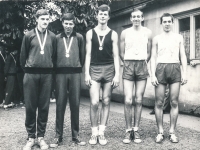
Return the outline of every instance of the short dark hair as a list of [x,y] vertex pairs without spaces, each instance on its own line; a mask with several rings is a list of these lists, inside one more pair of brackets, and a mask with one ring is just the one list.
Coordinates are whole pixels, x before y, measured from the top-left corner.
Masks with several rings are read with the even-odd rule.
[[38,18],[43,15],[49,15],[49,12],[45,9],[41,9],[37,10],[37,11],[35,15],[36,18]]
[[133,9],[133,11],[131,12],[131,16],[129,17],[132,17],[132,13],[134,12],[141,12],[141,16],[143,17],[143,12],[141,10],[137,9]]
[[70,13],[66,13],[62,15],[61,21],[63,22],[65,20],[73,20],[74,24],[75,22],[75,18],[74,14]]
[[99,6],[97,10],[97,15],[99,12],[100,11],[108,11],[109,17],[111,14],[111,10],[109,6],[105,4],[104,4],[100,6]]
[[160,24],[162,24],[163,18],[164,17],[171,17],[172,22],[173,24],[174,19],[172,15],[168,13],[164,13],[160,18]]

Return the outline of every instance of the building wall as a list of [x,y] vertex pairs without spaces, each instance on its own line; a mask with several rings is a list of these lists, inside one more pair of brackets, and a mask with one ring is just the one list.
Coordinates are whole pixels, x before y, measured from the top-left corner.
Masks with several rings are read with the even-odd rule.
[[[145,21],[144,22],[144,26],[145,26],[152,30],[153,36],[154,36],[161,33],[162,29],[160,25],[160,17],[163,13],[167,12],[172,14],[176,14],[190,10],[197,9],[200,5],[200,1],[198,0],[183,0],[185,1],[175,2],[177,3],[152,4],[147,7],[143,9]],[[186,85],[182,86],[181,87],[179,98],[180,104],[180,111],[190,113],[193,111],[196,114],[200,114],[200,109],[197,108],[197,106],[200,106],[200,65],[195,66],[197,67],[192,67],[188,64],[187,72],[188,82]],[[120,35],[122,30],[131,25],[131,23],[129,19],[130,17],[130,13],[126,14],[112,18],[110,19],[109,23],[109,27],[116,31],[120,37]],[[150,78],[148,78],[147,85],[144,96],[144,100],[143,104],[147,106],[154,106],[155,97],[154,96],[154,88],[151,84]],[[123,102],[123,86],[122,77],[120,77],[120,86],[117,88],[113,90],[113,95],[112,100],[120,102]],[[123,65],[121,61],[120,75],[122,76],[123,69]],[[85,91],[87,91],[87,87],[85,85],[83,80],[82,82],[82,86]]]

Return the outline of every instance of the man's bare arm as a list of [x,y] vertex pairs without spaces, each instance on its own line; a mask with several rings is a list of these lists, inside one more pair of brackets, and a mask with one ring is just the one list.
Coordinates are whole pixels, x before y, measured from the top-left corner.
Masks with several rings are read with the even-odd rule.
[[187,83],[187,71],[186,73],[187,67],[187,60],[184,47],[183,42],[183,38],[180,34],[180,45],[179,43],[180,49],[180,56],[182,67],[182,79],[181,84],[183,85]]
[[115,75],[113,79],[112,84],[113,88],[114,88],[118,86],[119,86],[119,68],[120,70],[119,65],[120,67],[119,62],[119,56],[118,41],[118,36],[116,32],[114,31],[113,30],[112,37],[113,52],[114,61],[115,71]]
[[158,36],[154,37],[153,40],[152,44],[151,57],[150,65],[151,71],[151,79],[152,85],[157,86],[159,84],[156,77],[155,73],[156,63],[156,58],[157,44],[157,40]]
[[152,31],[148,29],[148,37],[147,50],[147,61],[148,63],[151,57],[152,41]]
[[123,30],[120,37],[120,58],[122,62],[124,62],[124,58],[125,48],[125,30]]
[[92,34],[92,30],[89,30],[86,34],[86,54],[85,58],[86,56],[85,61],[85,84],[90,87],[92,83],[91,82],[91,78],[89,72],[90,65],[91,59],[91,49],[92,43],[91,45]]

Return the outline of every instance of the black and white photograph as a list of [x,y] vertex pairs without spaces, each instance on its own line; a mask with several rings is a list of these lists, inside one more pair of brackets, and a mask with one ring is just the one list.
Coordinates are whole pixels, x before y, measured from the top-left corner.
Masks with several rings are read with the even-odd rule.
[[200,145],[200,22],[200,0],[0,0],[0,150],[84,150],[200,150]]

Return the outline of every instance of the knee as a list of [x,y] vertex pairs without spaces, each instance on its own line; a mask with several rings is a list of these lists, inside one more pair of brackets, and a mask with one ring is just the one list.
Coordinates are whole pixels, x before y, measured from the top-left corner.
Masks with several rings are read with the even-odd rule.
[[108,106],[110,103],[110,96],[106,96],[108,97],[103,97],[102,102],[102,103],[104,106]]
[[99,101],[94,101],[92,102],[91,103],[91,107],[94,109],[98,109],[99,103]]
[[163,107],[163,101],[159,100],[158,99],[155,103],[155,106],[160,109],[164,108]]
[[170,104],[171,102],[171,107],[176,108],[178,107],[178,101],[176,100],[171,100]]
[[129,106],[132,105],[132,97],[130,98],[125,97],[125,105]]
[[136,97],[135,100],[135,105],[142,105],[142,97]]

